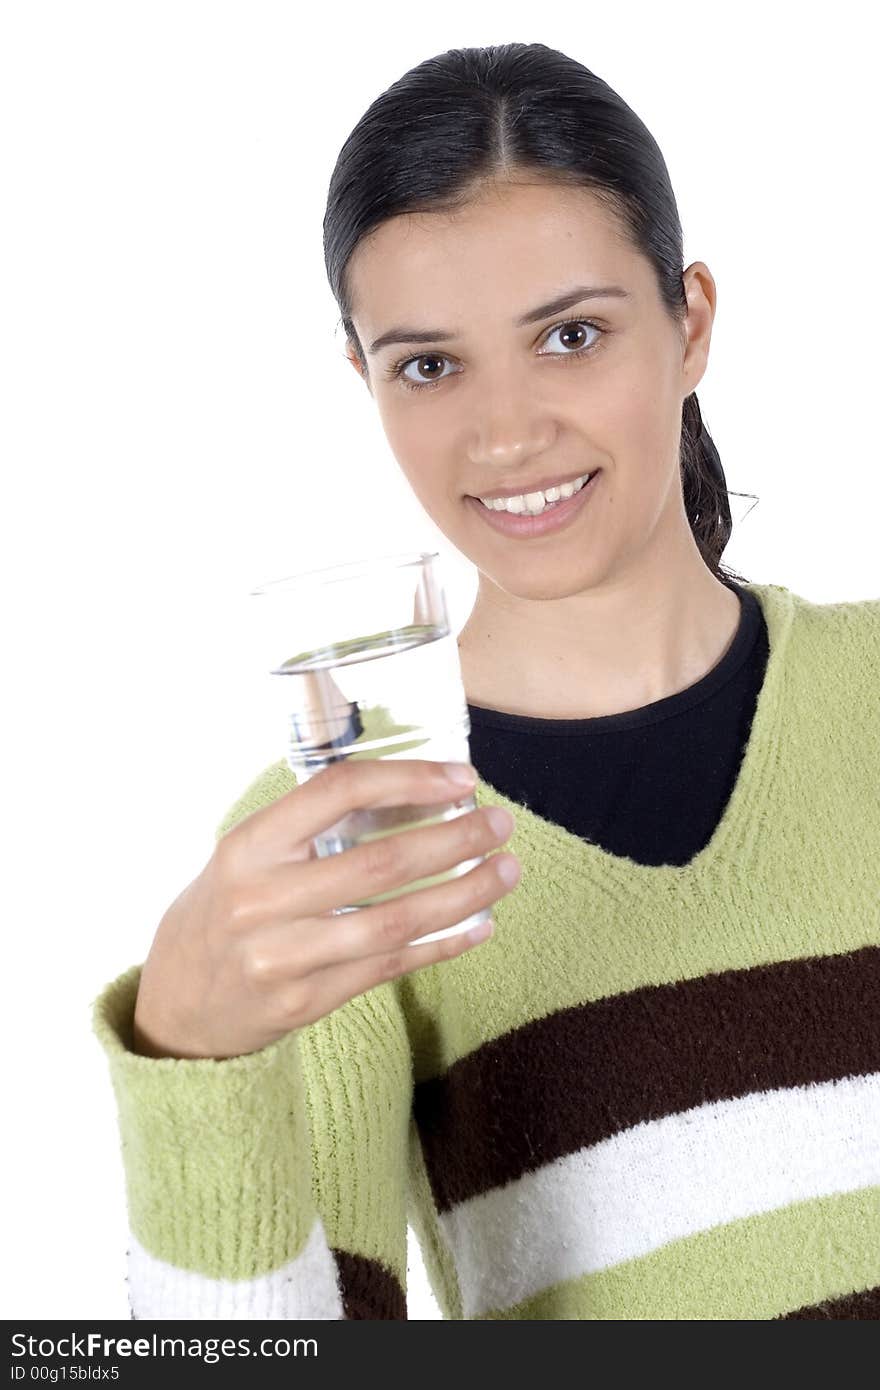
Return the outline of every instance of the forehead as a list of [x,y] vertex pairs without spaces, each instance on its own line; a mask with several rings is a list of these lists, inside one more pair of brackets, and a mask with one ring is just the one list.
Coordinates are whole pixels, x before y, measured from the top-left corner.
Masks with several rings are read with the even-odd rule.
[[540,181],[490,185],[475,201],[454,212],[404,214],[384,222],[359,244],[349,262],[348,280],[353,316],[365,336],[372,336],[393,320],[461,305],[463,311],[497,298],[509,314],[511,305],[524,308],[542,293],[570,283],[621,283],[624,279],[636,290],[640,262],[613,216],[588,189],[548,184]]

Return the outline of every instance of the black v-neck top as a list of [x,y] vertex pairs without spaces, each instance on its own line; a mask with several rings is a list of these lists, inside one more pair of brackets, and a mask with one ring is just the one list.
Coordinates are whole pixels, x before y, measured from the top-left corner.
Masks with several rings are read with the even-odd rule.
[[595,718],[557,719],[516,715],[468,703],[471,760],[481,777],[505,796],[611,852],[647,865],[686,864],[708,844],[719,822],[735,785],[766,667],[770,647],[763,613],[755,593],[730,579],[721,580],[740,597],[740,623],[734,639],[720,662],[693,686],[635,710]]

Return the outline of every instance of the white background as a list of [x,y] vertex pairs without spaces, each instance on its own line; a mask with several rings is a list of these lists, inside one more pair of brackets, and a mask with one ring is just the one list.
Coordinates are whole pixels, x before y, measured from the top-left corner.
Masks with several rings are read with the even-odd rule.
[[[115,1107],[104,1057],[90,1030],[90,1004],[104,983],[145,956],[163,911],[212,853],[214,826],[253,775],[284,752],[265,714],[265,675],[246,662],[247,591],[263,581],[347,558],[421,548],[441,551],[455,630],[470,611],[476,576],[422,512],[391,455],[370,397],[347,363],[322,260],[321,226],[329,177],[342,142],[373,99],[411,66],[450,47],[536,40],[569,53],[608,81],[645,121],[666,156],[685,231],[685,261],[706,260],[719,288],[711,360],[698,394],[732,490],[760,497],[723,557],[751,581],[780,583],[818,602],[878,597],[876,176],[877,96],[870,6],[838,3],[831,13],[795,4],[573,6],[536,22],[533,4],[403,5],[308,7],[308,33],[294,3],[8,3],[0,11],[0,190],[3,657],[3,851],[5,1086],[3,1317],[126,1318],[126,1209]],[[438,1317],[415,1247],[408,1294],[411,1318]],[[753,504],[735,497],[737,519]]]

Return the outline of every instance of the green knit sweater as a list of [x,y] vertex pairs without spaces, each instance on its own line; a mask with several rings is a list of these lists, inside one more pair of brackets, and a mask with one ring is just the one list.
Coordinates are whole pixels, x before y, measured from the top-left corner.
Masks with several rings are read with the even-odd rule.
[[[131,1031],[140,966],[119,975],[93,1002],[93,1025],[108,1060],[117,1103],[127,1190],[129,1299],[135,1318],[406,1318],[407,1222],[416,1232],[437,1300],[446,1319],[768,1319],[790,1317],[880,1317],[880,599],[818,605],[778,585],[749,585],[761,603],[770,639],[767,669],[734,790],[709,844],[685,866],[647,866],[609,853],[478,782],[476,801],[508,805],[517,822],[508,846],[522,861],[522,880],[494,906],[495,935],[466,954],[384,984],[256,1053],[229,1059],[149,1059],[131,1052]],[[260,773],[222,820],[217,836],[296,785],[284,758]]]

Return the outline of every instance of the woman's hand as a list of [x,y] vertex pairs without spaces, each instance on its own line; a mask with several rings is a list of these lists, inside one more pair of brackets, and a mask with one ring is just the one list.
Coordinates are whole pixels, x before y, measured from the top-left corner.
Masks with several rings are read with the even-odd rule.
[[[463,953],[474,945],[463,933],[415,946],[408,942],[459,922],[494,903],[517,884],[520,866],[513,855],[493,855],[461,876],[335,917],[331,911],[437,874],[498,848],[513,832],[513,819],[499,807],[478,808],[446,822],[392,834],[323,858],[313,857],[312,838],[356,809],[408,805],[448,805],[468,793],[446,777],[441,763],[425,760],[372,759],[336,762],[266,807],[251,814],[220,839],[209,862],[164,914],[143,967],[134,1015],[134,1050],[144,1056],[221,1059],[256,1051],[289,1032],[313,1022],[381,982]],[[512,863],[517,876],[506,884],[498,873],[502,860]],[[500,832],[491,826],[489,812],[500,813],[509,822]]]

